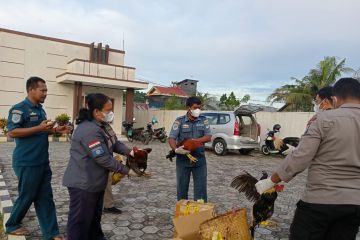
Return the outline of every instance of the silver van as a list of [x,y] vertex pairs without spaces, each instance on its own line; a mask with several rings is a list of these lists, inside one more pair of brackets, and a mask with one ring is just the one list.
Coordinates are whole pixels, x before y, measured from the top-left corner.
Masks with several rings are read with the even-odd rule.
[[241,154],[248,155],[252,150],[260,148],[260,135],[261,129],[253,114],[262,109],[260,108],[249,108],[241,107],[234,111],[208,111],[201,113],[208,119],[211,130],[212,136],[211,142],[205,144],[205,147],[214,149],[214,152],[218,155],[225,155],[228,150],[238,150]]

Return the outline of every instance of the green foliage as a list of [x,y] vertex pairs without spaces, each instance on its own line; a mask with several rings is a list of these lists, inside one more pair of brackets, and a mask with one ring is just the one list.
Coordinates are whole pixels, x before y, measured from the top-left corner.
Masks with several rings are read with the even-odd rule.
[[135,91],[134,102],[141,103],[145,103],[146,101],[146,93],[138,91]]
[[168,99],[167,100],[165,104],[165,110],[184,110],[185,108],[185,107],[181,102],[179,98],[175,95],[173,95]]
[[247,103],[250,99],[250,95],[247,94],[243,96],[240,100],[238,100],[233,92],[231,92],[228,97],[227,94],[223,94],[220,98],[220,106],[222,110],[233,110],[238,107],[239,107],[241,103]]
[[209,93],[205,93],[197,92],[196,95],[201,101],[202,102],[202,106],[204,110],[215,110],[215,108],[209,104],[212,102],[215,102],[216,100],[216,98],[215,97],[211,97]]
[[[134,94],[134,102],[141,103],[145,103],[146,101],[146,93],[138,91],[135,91]],[[123,94],[123,104],[126,104],[126,97],[127,93],[126,90]]]
[[304,77],[302,79],[292,78],[296,82],[293,84],[284,85],[274,90],[274,92],[267,99],[273,103],[276,102],[280,102],[285,103],[288,107],[285,109],[288,111],[312,111],[312,100],[315,96],[318,90],[324,87],[329,86],[333,84],[340,78],[343,73],[350,73],[355,71],[350,68],[345,67],[345,59],[338,62],[336,57],[326,57],[321,61],[320,61],[316,68],[310,70],[308,74]]
[[63,113],[59,115],[55,118],[55,120],[59,125],[63,125],[68,124],[70,120],[70,116],[65,113]]

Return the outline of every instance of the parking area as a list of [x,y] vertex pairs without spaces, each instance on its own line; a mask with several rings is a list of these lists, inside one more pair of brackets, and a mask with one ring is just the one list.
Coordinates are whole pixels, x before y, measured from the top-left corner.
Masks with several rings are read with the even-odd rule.
[[[153,142],[148,145],[154,150],[150,155],[147,171],[152,174],[150,178],[133,177],[129,179],[125,179],[113,188],[116,203],[123,211],[122,215],[104,214],[102,222],[104,232],[109,239],[171,239],[173,230],[172,218],[176,201],[175,165],[164,158],[169,149],[168,145],[158,142]],[[247,156],[232,152],[225,156],[217,156],[210,149],[207,153],[208,167],[208,188],[209,202],[216,203],[218,213],[222,213],[235,207],[251,208],[251,203],[245,199],[244,195],[237,192],[229,186],[231,181],[241,170],[245,170],[256,176],[261,176],[261,170],[271,171],[284,159],[281,157],[265,156],[257,152]],[[256,239],[287,239],[290,224],[293,216],[296,203],[299,199],[304,188],[306,172],[301,174],[290,183],[285,185],[285,191],[280,194],[275,204],[275,213],[271,220],[273,224],[265,228],[257,228],[256,233]],[[69,158],[69,143],[50,143],[50,160],[53,173],[52,183],[59,225],[63,234],[65,231],[67,219],[69,197],[66,188],[62,186],[62,177]],[[17,181],[11,166],[11,155],[15,143],[1,143],[0,148],[0,160],[1,168],[4,172],[4,177],[13,201],[16,197],[17,191]],[[32,232],[30,239],[39,239],[40,233],[34,210],[32,207],[23,222]],[[144,147],[140,144],[135,143],[138,147]],[[192,186],[189,194],[192,196]]]

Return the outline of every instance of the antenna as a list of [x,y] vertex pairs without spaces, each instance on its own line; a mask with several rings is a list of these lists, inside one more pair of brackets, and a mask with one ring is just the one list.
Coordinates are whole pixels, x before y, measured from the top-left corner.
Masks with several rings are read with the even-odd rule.
[[124,48],[125,44],[125,39],[124,35],[125,35],[123,31],[123,51],[125,51],[125,46]]

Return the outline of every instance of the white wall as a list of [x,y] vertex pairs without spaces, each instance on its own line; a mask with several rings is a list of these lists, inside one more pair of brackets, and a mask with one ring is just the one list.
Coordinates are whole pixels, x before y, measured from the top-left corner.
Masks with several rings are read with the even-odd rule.
[[[304,133],[308,120],[315,114],[311,112],[260,112],[255,115],[258,122],[261,126],[261,138],[266,134],[267,129],[272,129],[273,125],[279,123],[282,127],[280,133],[276,136],[283,137],[300,137]],[[157,117],[158,123],[154,126],[155,128],[164,127],[169,132],[173,123],[178,116],[184,115],[187,111],[179,110],[150,110],[146,111],[142,110],[135,110],[134,113],[136,120],[135,128],[141,127],[145,127],[148,122],[150,122],[153,116]],[[126,118],[123,116],[123,120]]]

